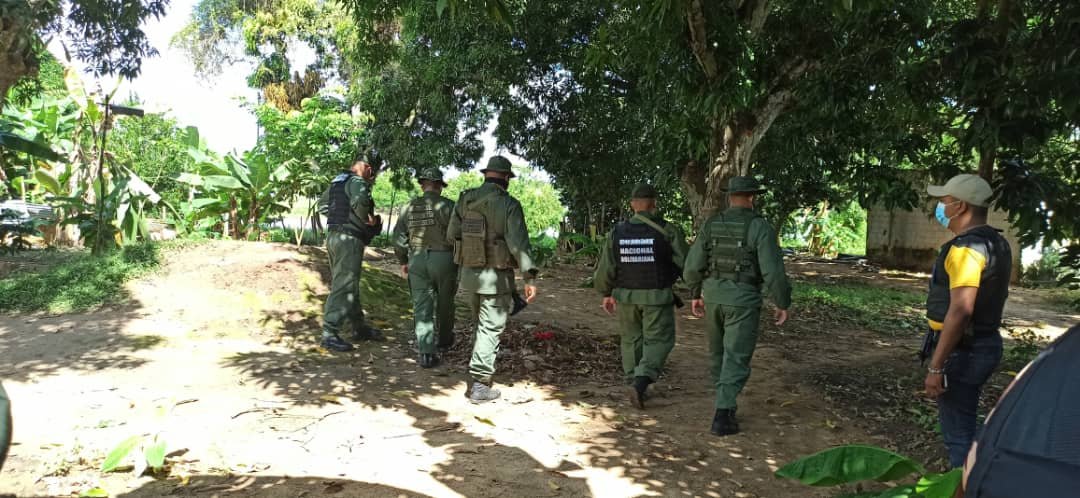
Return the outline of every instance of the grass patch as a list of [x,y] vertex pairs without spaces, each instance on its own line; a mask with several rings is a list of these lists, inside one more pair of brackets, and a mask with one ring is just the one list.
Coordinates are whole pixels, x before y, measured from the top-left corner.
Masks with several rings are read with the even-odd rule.
[[95,257],[86,252],[71,253],[65,260],[39,273],[24,273],[0,279],[0,312],[29,312],[46,311],[52,313],[62,313],[85,310],[104,304],[124,301],[128,297],[124,285],[127,281],[147,273],[160,264],[159,246],[147,243],[129,246],[105,256]]
[[1059,311],[1066,313],[1080,313],[1080,289],[1072,289],[1058,288],[1048,291],[1046,299],[1048,303],[1055,307]]
[[793,300],[804,313],[811,315],[818,315],[835,322],[846,322],[874,331],[893,334],[922,329],[925,325],[921,308],[925,303],[925,295],[911,291],[849,284],[824,284],[808,282],[795,282]]

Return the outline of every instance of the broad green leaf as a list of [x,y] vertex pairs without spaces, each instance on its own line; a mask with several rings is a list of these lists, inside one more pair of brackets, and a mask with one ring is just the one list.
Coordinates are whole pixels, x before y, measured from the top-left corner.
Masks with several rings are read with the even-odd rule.
[[243,187],[251,187],[252,183],[250,176],[251,168],[245,163],[235,157],[230,155],[225,158],[226,163],[228,166],[230,174],[241,183]]
[[157,437],[154,442],[145,449],[146,461],[150,468],[156,471],[161,469],[164,465],[166,450],[166,443],[162,438]]
[[848,445],[830,449],[803,458],[788,464],[776,471],[775,476],[794,479],[811,486],[831,486],[868,480],[887,481],[896,480],[917,472],[925,472],[921,466],[908,458],[878,447],[862,445]]
[[438,0],[436,7],[437,15],[440,19],[442,17],[443,13],[447,7],[448,3],[448,0]]
[[18,152],[25,153],[32,156],[49,160],[60,160],[61,156],[50,148],[48,145],[27,139],[13,133],[5,132],[0,132],[0,147]]
[[99,487],[95,487],[82,492],[79,496],[81,498],[107,498],[110,496],[107,491]]
[[213,189],[236,190],[240,190],[244,188],[244,185],[234,177],[222,175],[208,175],[202,177],[204,187]]
[[36,170],[34,176],[37,181],[45,190],[54,195],[60,195],[62,192],[62,188],[58,180],[42,170]]
[[69,65],[65,67],[64,74],[64,81],[69,93],[73,97],[76,104],[81,108],[85,108],[86,104],[88,100],[83,81],[74,67]]
[[195,186],[203,186],[204,184],[203,177],[199,175],[190,173],[181,173],[176,177],[176,181],[182,183]]
[[203,209],[209,206],[224,202],[220,199],[212,198],[198,198],[191,201],[191,206],[196,209]]
[[183,144],[190,148],[198,149],[200,145],[200,136],[198,128],[194,126],[186,126],[183,138]]
[[118,445],[107,455],[105,460],[102,465],[101,472],[106,473],[115,470],[121,463],[139,443],[142,439],[141,435],[129,437]]
[[951,498],[955,493],[960,484],[962,476],[962,469],[954,469],[950,471],[942,474],[931,474],[922,477],[916,486],[916,491],[926,498]]
[[853,0],[843,0],[843,2],[844,6],[847,11],[852,11],[853,9]]

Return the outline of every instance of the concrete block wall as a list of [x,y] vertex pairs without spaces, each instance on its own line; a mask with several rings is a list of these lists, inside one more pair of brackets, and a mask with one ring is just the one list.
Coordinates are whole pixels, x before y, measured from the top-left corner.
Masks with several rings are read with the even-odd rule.
[[[898,210],[888,210],[881,206],[873,206],[867,212],[867,256],[873,261],[887,268],[892,268],[926,272],[931,269],[940,247],[953,237],[952,233],[940,225],[932,216],[934,202],[928,202],[925,206],[914,211]],[[1005,231],[1004,235],[1012,247],[1014,259],[1013,280],[1017,281],[1021,268],[1020,261],[1022,250],[1015,232],[1008,223],[1006,212],[992,211],[989,218],[990,225]]]

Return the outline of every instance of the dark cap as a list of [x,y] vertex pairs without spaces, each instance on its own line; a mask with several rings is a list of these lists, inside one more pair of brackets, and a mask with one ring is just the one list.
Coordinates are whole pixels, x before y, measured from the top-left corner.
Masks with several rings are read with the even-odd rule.
[[480,171],[481,173],[494,172],[509,173],[511,178],[515,176],[512,170],[512,164],[508,159],[502,156],[496,155],[489,159],[486,167]]
[[636,185],[632,192],[632,199],[655,199],[657,196],[657,192],[654,186],[645,183],[641,183]]
[[746,176],[736,176],[729,179],[728,186],[724,191],[730,194],[759,194],[767,191],[763,188],[757,180],[752,177]]

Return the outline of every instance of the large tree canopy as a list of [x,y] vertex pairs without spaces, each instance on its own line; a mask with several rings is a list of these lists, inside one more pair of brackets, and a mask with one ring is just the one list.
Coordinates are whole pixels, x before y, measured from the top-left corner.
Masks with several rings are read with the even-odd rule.
[[163,15],[169,0],[0,0],[0,107],[6,96],[8,89],[24,77],[35,75],[39,66],[43,39],[60,34],[66,47],[77,58],[88,63],[91,70],[97,75],[116,74],[129,78],[137,76],[140,72],[142,59],[156,53],[140,26],[148,18],[158,18]]

